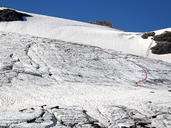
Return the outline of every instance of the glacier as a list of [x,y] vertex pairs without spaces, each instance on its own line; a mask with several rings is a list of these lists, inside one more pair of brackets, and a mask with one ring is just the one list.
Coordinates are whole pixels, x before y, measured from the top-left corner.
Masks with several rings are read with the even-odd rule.
[[[67,106],[76,106],[83,109],[81,113],[86,110],[88,115],[92,118],[98,120],[100,127],[106,126],[113,127],[114,125],[118,126],[122,123],[117,123],[112,119],[114,118],[111,114],[110,122],[107,120],[111,113],[104,114],[114,108],[121,109],[133,109],[141,115],[143,113],[146,118],[152,115],[156,115],[158,107],[163,108],[168,114],[170,110],[170,100],[171,94],[169,90],[171,83],[171,69],[170,71],[171,64],[160,60],[155,60],[151,59],[124,53],[109,49],[102,49],[104,50],[123,57],[124,58],[120,58],[101,52],[102,48],[94,46],[80,44],[45,38],[43,38],[27,35],[12,33],[0,32],[0,45],[1,43],[0,52],[0,82],[1,86],[0,101],[0,108],[2,112],[8,112],[11,117],[12,122],[7,121],[6,125],[12,127],[14,125],[12,115],[19,115],[15,113],[19,110],[33,108],[39,106],[48,105],[49,108],[58,105],[62,108],[68,109]],[[146,81],[142,82],[138,82],[139,80],[144,78],[144,72],[134,64],[126,60],[128,58],[137,63],[145,68],[148,73],[148,77]],[[29,123],[27,125],[23,126],[30,118],[29,116],[24,121],[23,118],[16,117],[18,120],[14,122],[17,122],[17,127],[21,125],[21,127],[31,127]],[[124,120],[122,125],[127,125],[130,124],[128,120]],[[7,119],[5,115],[1,120],[2,121]],[[33,127],[39,127],[38,124],[34,124]],[[41,108],[41,110],[47,111],[46,108]],[[39,111],[40,109],[35,108],[35,111]],[[163,121],[164,117],[159,120]],[[38,119],[35,115],[34,119]],[[44,127],[43,123],[40,127]],[[26,117],[29,114],[25,113]],[[24,114],[20,112],[22,116]]]
[[[31,17],[27,17],[24,21],[0,22],[0,127],[5,128],[171,128],[171,54],[157,55],[152,53],[150,48],[157,44],[150,38],[145,40],[141,38],[143,33],[127,32],[102,26],[95,25],[66,19],[28,13]],[[166,31],[171,31],[170,27],[165,29],[155,31],[156,34],[160,34]]]

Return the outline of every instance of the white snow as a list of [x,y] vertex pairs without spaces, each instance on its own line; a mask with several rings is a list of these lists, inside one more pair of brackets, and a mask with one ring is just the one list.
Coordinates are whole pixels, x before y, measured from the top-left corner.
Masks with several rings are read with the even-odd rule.
[[[62,41],[43,38],[39,38],[26,35],[21,35],[10,33],[0,32],[0,66],[1,64],[0,73],[0,110],[19,110],[25,108],[30,108],[36,106],[44,105],[53,106],[58,105],[63,107],[70,106],[78,106],[82,107],[88,111],[88,114],[97,119],[104,124],[108,124],[106,120],[99,113],[98,109],[102,109],[103,106],[120,105],[135,109],[147,115],[153,113],[148,108],[154,105],[163,104],[168,107],[171,100],[171,94],[168,90],[171,83],[170,79],[171,75],[169,68],[171,67],[170,63],[129,55],[114,51],[109,51],[122,56],[131,59],[144,67],[148,72],[148,79],[143,83],[135,83],[144,78],[144,72],[136,66],[122,58],[116,58],[110,55],[99,52],[99,48],[66,42]],[[151,100],[152,104],[147,103]],[[10,66],[13,68],[6,68]],[[50,77],[49,74],[53,74]]]
[[[54,106],[77,106],[82,107],[87,110],[87,113],[107,126],[109,122],[98,111],[104,111],[104,106],[121,105],[125,106],[131,109],[135,109],[146,115],[150,115],[154,114],[151,108],[158,105],[169,107],[171,103],[171,92],[169,92],[171,83],[171,74],[170,70],[171,54],[165,55],[155,55],[150,52],[148,54],[149,45],[154,46],[154,42],[149,39],[145,40],[141,38],[141,33],[124,32],[119,30],[96,25],[58,18],[57,18],[34,14],[30,14],[34,16],[27,18],[27,21],[7,22],[0,22],[0,31],[5,31],[0,33],[0,106],[0,110],[8,111],[6,116],[2,117],[2,121],[6,118],[10,120],[11,111],[19,110],[25,108],[43,105]],[[138,81],[144,78],[144,72],[134,64],[128,62],[125,58],[127,58],[137,63],[143,67],[148,71],[148,77],[146,81],[137,84]],[[98,51],[102,48],[123,57],[123,58],[118,58]],[[14,122],[17,118],[21,118],[25,115],[19,115],[15,117],[16,112],[13,114]],[[164,30],[171,30],[170,28],[168,29],[156,31],[159,35]],[[124,53],[130,53],[141,56],[130,55]],[[160,61],[156,59],[161,59],[169,62]],[[32,118],[32,113],[27,117]],[[155,59],[145,58],[147,56]],[[39,110],[36,114],[40,115]],[[117,51],[123,51],[123,53]]]
[[[147,50],[149,46],[151,43],[151,39],[145,40],[141,38],[141,33],[124,32],[119,30],[101,26],[92,24],[86,23],[60,18],[51,17],[42,15],[33,14],[27,13],[29,14],[33,16],[34,17],[28,17],[26,18],[27,20],[23,22],[22,21],[12,22],[1,22],[0,25],[0,31],[13,32],[19,33],[22,34],[28,34],[40,37],[44,37],[48,38],[57,39],[69,42],[73,42],[91,45],[100,47],[104,48],[113,49],[118,51],[122,51],[126,53],[129,53],[142,56],[147,56]],[[158,55],[152,54],[150,50],[148,56],[149,58],[160,59],[166,61],[171,62],[171,54],[163,55]],[[167,30],[171,31],[171,28],[166,29],[157,31],[158,34],[166,30]]]

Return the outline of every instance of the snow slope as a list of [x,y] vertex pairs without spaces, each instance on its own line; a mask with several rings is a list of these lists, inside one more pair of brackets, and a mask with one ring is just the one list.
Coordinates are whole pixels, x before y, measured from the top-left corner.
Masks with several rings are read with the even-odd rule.
[[[31,127],[29,123],[33,123],[33,127],[37,127],[40,125],[39,127],[45,128],[45,124],[49,125],[49,121],[56,122],[53,120],[73,123],[72,119],[70,119],[71,115],[74,114],[74,121],[78,121],[80,123],[85,121],[85,115],[80,109],[79,111],[71,107],[73,109],[54,110],[61,113],[56,113],[50,109],[45,109],[42,118],[45,118],[44,123],[35,123],[39,120],[26,121],[35,118],[39,118],[42,112],[36,108],[35,115],[33,107],[36,106],[48,105],[48,107],[52,107],[58,105],[62,107],[73,106],[77,106],[81,109],[84,108],[90,116],[97,120],[107,127],[125,126],[135,124],[134,118],[120,118],[116,119],[114,112],[118,117],[118,113],[122,117],[128,115],[132,111],[139,113],[137,116],[146,122],[152,122],[156,120],[150,120],[150,117],[158,114],[157,123],[161,122],[169,128],[171,126],[164,121],[170,122],[169,118],[165,118],[169,116],[171,99],[171,94],[169,91],[171,83],[171,72],[170,70],[171,64],[163,61],[155,60],[114,51],[115,50],[102,49],[104,50],[123,57],[125,58],[120,58],[101,52],[101,48],[88,45],[79,44],[44,38],[35,37],[27,35],[23,35],[12,33],[0,32],[0,104],[0,115],[3,115],[4,111],[8,115],[0,117],[0,126],[5,126],[11,124],[19,126],[22,128]],[[141,83],[137,82],[145,77],[143,70],[139,68],[134,64],[126,60],[126,57],[144,67],[148,74],[147,80]],[[24,113],[14,112],[14,111],[32,107],[30,115],[28,112]],[[156,126],[154,124],[149,126]],[[75,110],[78,114],[75,114]]]
[[[124,32],[119,30],[101,26],[70,20],[65,19],[46,16],[42,15],[32,14],[28,13],[34,17],[28,17],[27,16],[26,21],[22,22],[23,21],[11,22],[1,22],[0,25],[0,31],[12,32],[16,32],[22,34],[28,34],[40,37],[44,37],[49,38],[62,40],[64,41],[80,43],[104,48],[113,49],[118,51],[122,51],[126,53],[129,53],[142,56],[147,56],[150,58],[160,59],[166,61],[171,62],[171,54],[163,55],[156,55],[151,53],[151,51],[148,51],[149,47],[155,45],[155,43],[151,44],[151,39],[145,40],[141,38],[141,33]],[[164,31],[163,29],[156,32],[160,33]],[[164,30],[171,30],[171,28],[167,29]],[[0,8],[3,9],[5,8]]]
[[[122,31],[105,27],[69,20],[33,14],[33,17],[29,17],[26,21],[8,22],[0,22],[0,105],[0,127],[19,128],[47,128],[51,127],[55,128],[70,128],[75,127],[92,128],[96,127],[101,128],[109,127],[110,128],[130,127],[141,128],[147,127],[166,128],[171,128],[171,71],[170,54],[166,55],[152,55],[148,48],[156,44],[149,39],[145,40],[141,38],[141,33],[122,32]],[[159,34],[166,30],[170,29],[155,31]],[[161,59],[166,61],[157,60],[155,59]],[[147,57],[156,58],[151,59]]]

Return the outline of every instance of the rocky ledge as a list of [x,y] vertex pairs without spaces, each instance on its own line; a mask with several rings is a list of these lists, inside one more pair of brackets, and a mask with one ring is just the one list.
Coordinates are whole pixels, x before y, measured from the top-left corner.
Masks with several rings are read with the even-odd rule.
[[114,26],[111,22],[107,21],[97,21],[93,22],[89,22],[89,23],[94,24],[105,26],[112,28],[114,28]]
[[24,21],[25,20],[24,17],[30,17],[32,16],[24,13],[18,12],[14,10],[8,9],[2,9],[4,10],[0,10],[0,22],[2,22],[9,21],[7,22],[12,21]]

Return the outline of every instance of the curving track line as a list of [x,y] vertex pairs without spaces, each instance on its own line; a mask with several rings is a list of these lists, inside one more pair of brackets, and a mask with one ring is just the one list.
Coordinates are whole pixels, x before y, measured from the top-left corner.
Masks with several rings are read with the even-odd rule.
[[139,80],[138,83],[140,83],[146,81],[148,77],[148,72],[140,65],[133,61],[129,59],[127,59],[123,57],[113,53],[111,53],[101,49],[101,50],[98,51],[105,53],[106,54],[107,54],[120,58],[122,58],[134,64],[142,70],[143,70],[145,75],[144,79]]

